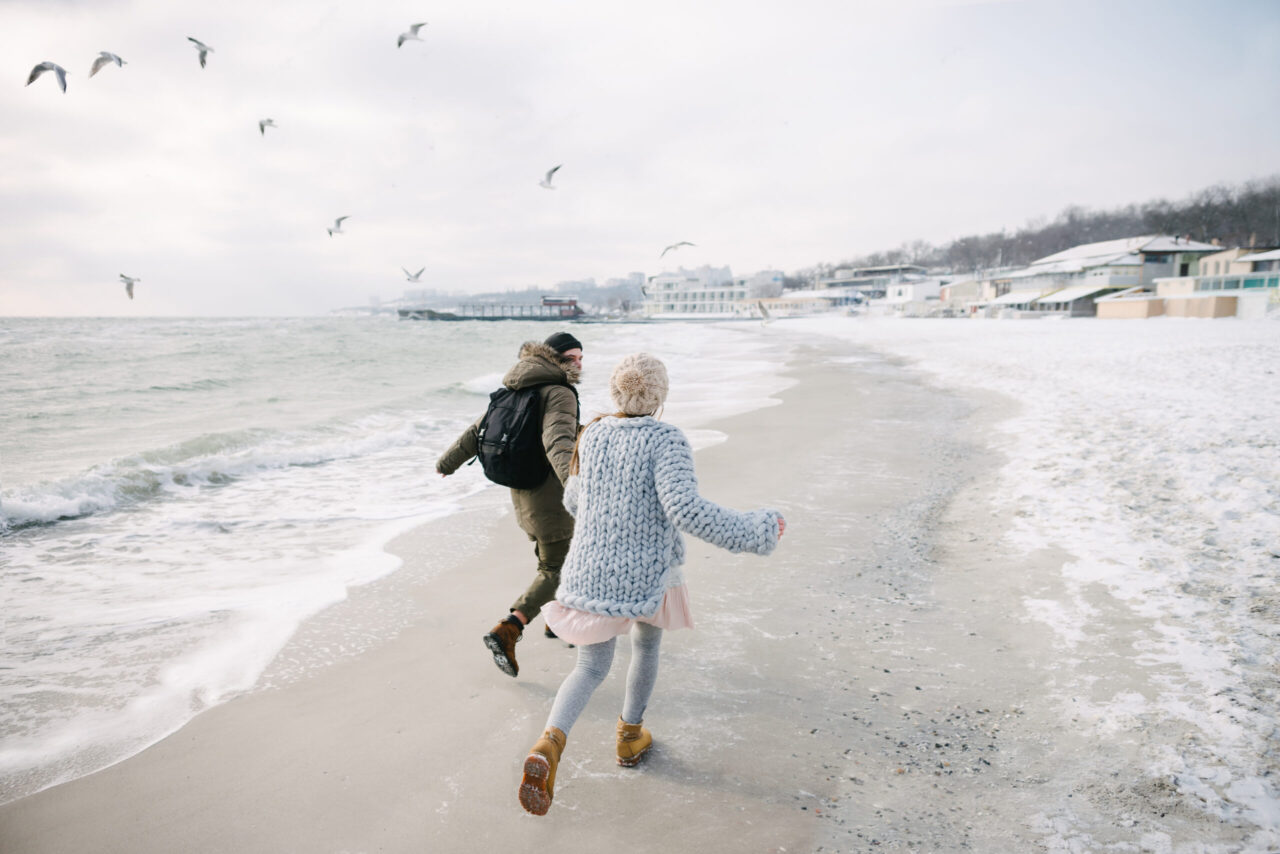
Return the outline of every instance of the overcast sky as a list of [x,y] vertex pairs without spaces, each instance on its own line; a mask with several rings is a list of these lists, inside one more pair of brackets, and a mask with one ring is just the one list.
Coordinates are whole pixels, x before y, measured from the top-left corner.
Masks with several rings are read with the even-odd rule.
[[[939,243],[1056,214],[1068,204],[1107,208],[1280,173],[1280,2],[1190,2],[911,2],[696,0],[404,3],[123,0],[0,2],[0,315],[305,315],[399,296],[408,285],[400,268],[425,268],[422,285],[451,291],[501,289],[711,264],[745,275],[766,268],[790,271],[920,239]],[[24,87],[32,66],[47,59],[69,71],[65,95],[50,73]],[[87,75],[99,50],[115,52],[128,64]],[[421,20],[423,38],[396,48],[397,35]],[[214,47],[203,70],[188,35]],[[661,248],[680,239],[697,243],[659,260]],[[142,278],[130,302],[119,273]],[[325,229],[344,214],[344,234],[329,237]],[[557,163],[553,191],[537,183]],[[260,135],[257,121],[268,116],[279,126]]]

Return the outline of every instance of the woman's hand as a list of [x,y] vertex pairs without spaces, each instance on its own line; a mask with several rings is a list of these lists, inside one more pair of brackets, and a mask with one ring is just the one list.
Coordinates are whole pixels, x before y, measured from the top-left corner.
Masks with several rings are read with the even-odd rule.
[[781,538],[785,530],[786,525],[785,520],[782,516],[778,515],[778,537]]

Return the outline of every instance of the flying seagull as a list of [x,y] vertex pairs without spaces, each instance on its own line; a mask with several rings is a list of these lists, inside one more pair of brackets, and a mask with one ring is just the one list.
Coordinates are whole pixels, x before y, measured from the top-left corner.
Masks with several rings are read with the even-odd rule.
[[44,61],[33,68],[25,85],[29,85],[33,82],[46,71],[52,71],[56,74],[57,81],[63,93],[66,92],[66,70],[52,61]]
[[341,226],[343,221],[350,216],[341,216],[336,219],[333,227],[327,229],[330,236],[334,235],[335,233],[339,234],[343,234]]
[[134,284],[141,281],[141,279],[128,276],[122,273],[120,275],[120,279],[125,285],[125,289],[128,296],[131,301],[134,297]]
[[402,269],[407,277],[407,281],[414,282],[419,282],[419,278],[425,270],[425,266],[415,273],[411,273],[402,267]]
[[767,325],[772,322],[773,318],[771,314],[765,306],[762,300],[757,302],[758,307],[762,317],[762,325]]
[[93,76],[106,65],[114,62],[118,66],[122,67],[125,62],[118,55],[105,51],[100,51],[98,57],[93,61],[89,77]]
[[552,179],[555,173],[561,168],[562,164],[554,167],[547,171],[546,175],[539,184],[542,187],[548,189],[556,189],[552,184]]
[[397,48],[401,47],[405,41],[412,40],[423,41],[418,33],[421,27],[425,26],[427,22],[411,24],[409,31],[399,35],[397,41]]
[[259,121],[258,124],[260,129],[260,133],[265,137],[265,130],[267,127],[276,128],[277,126],[272,118],[266,118]]
[[213,52],[213,48],[192,37],[187,37],[193,44],[199,53],[199,61],[202,68],[206,67],[206,62],[208,53]]
[[670,251],[676,250],[682,246],[696,246],[696,244],[686,241],[682,241],[666,246],[660,255],[660,258],[664,256]]

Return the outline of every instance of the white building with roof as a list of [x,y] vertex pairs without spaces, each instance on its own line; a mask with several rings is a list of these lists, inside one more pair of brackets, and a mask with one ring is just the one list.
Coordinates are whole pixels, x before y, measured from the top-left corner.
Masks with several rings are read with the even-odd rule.
[[817,279],[814,284],[815,290],[830,290],[855,291],[864,299],[876,299],[885,297],[890,285],[902,281],[909,276],[920,276],[927,272],[925,268],[914,265],[902,264],[876,267],[854,268],[843,268],[835,270],[831,276]]
[[707,319],[732,317],[751,314],[747,304],[748,289],[747,280],[734,281],[728,267],[716,268],[704,267],[694,271],[665,272],[650,278],[644,289],[645,298],[644,309],[647,317],[674,319]]
[[1238,265],[1248,265],[1248,269],[1235,271],[1243,273],[1254,273],[1280,271],[1280,249],[1271,249],[1273,250],[1243,256],[1236,260]]
[[992,276],[985,287],[981,304],[989,314],[1014,312],[1046,312],[1079,316],[1092,316],[1095,312],[1093,300],[1102,295],[1136,287],[1154,285],[1156,278],[1193,273],[1200,257],[1221,251],[1221,247],[1172,236],[1150,235],[1080,245],[1037,260],[1024,268]]
[[940,295],[942,287],[949,277],[926,276],[917,274],[907,274],[888,284],[883,297],[867,301],[866,306],[868,314],[880,315],[926,316],[931,314],[940,313]]
[[1187,316],[1252,318],[1264,316],[1272,307],[1280,308],[1280,249],[1263,252],[1236,249],[1222,251],[1205,258],[1199,274],[1156,278],[1153,292],[1146,289],[1125,295],[1127,304],[1143,299],[1156,304],[1146,307],[1147,317],[1162,314]]
[[781,296],[784,288],[785,272],[776,270],[763,270],[744,278],[735,280],[735,284],[746,286],[748,298],[773,298]]

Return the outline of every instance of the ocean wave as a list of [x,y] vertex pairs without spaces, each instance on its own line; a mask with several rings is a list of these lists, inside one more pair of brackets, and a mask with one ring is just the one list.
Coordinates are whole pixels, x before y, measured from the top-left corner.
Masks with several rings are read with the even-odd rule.
[[201,391],[227,388],[231,385],[227,381],[209,378],[182,383],[151,386],[146,390],[150,392],[159,391]]
[[489,373],[454,383],[449,386],[447,390],[459,391],[474,395],[487,397],[502,385],[503,373]]
[[262,473],[294,467],[308,467],[375,454],[393,448],[424,442],[440,432],[441,426],[431,421],[368,415],[351,423],[291,433],[257,429],[203,435],[177,444],[136,454],[94,467],[78,476],[0,492],[0,535],[25,528],[53,524],[110,512],[193,490],[218,487]]

